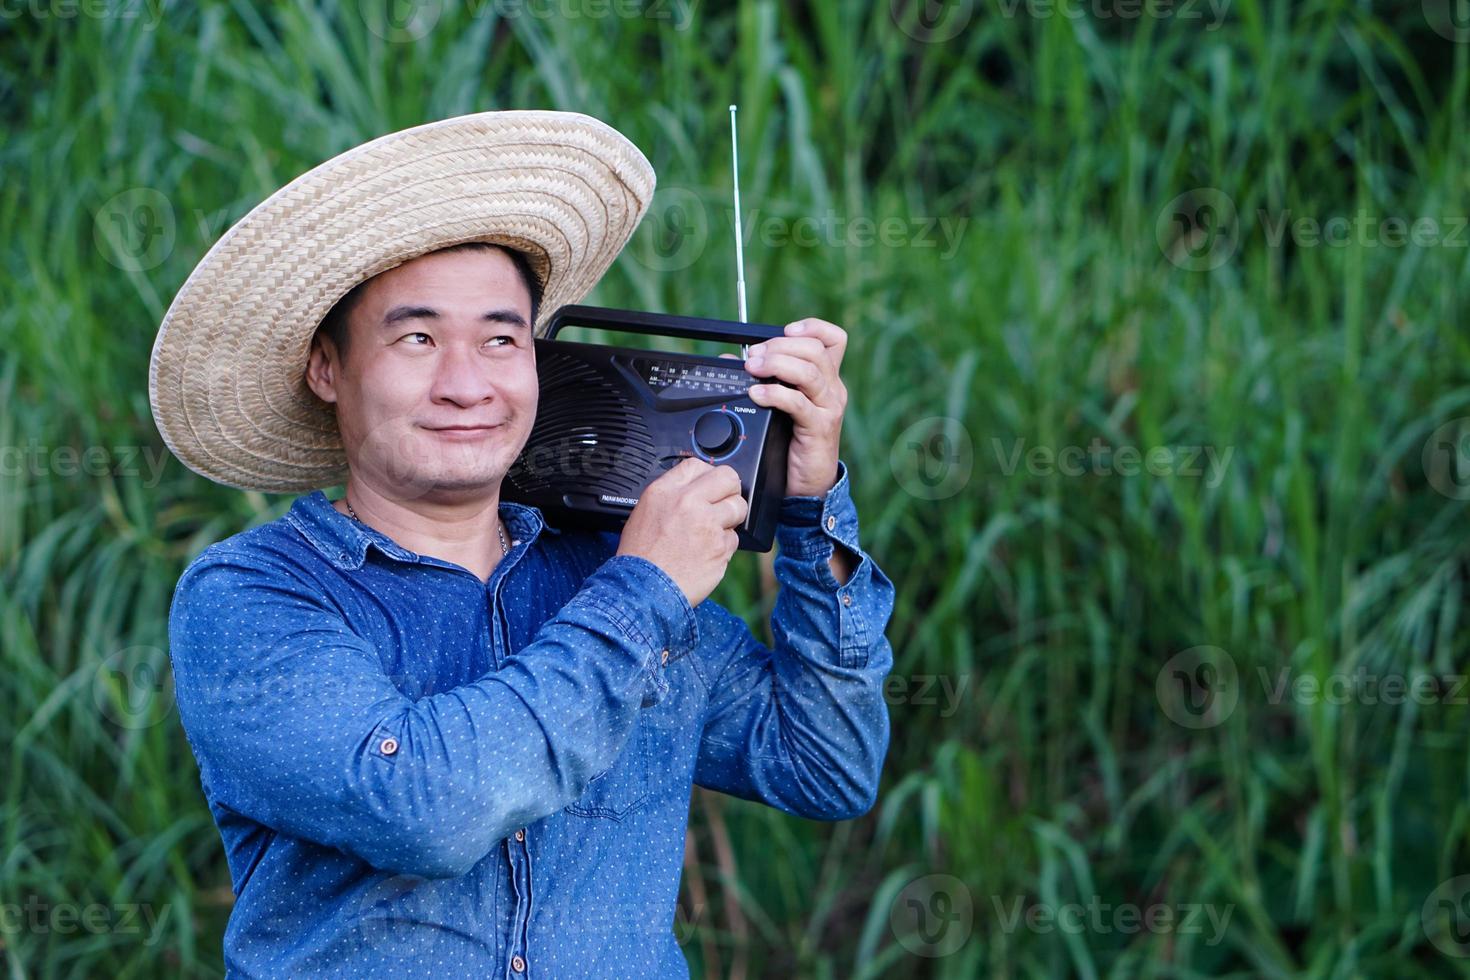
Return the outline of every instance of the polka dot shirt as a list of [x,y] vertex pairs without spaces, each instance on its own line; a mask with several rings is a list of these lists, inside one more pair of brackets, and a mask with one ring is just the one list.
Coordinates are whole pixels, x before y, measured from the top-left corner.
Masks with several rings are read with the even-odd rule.
[[[642,557],[616,554],[618,534],[549,527],[536,507],[500,503],[513,547],[485,581],[457,564],[408,551],[386,536],[339,513],[321,490],[298,498],[284,516],[210,546],[182,573],[170,611],[170,654],[181,721],[222,839],[236,899],[223,940],[227,974],[236,977],[385,976],[543,978],[688,977],[674,917],[693,784],[818,820],[850,819],[873,806],[890,733],[882,687],[893,658],[884,634],[893,604],[893,584],[861,548],[845,463],[839,462],[839,482],[824,496],[784,498],[777,538],[773,648],[762,645],[742,620],[709,599],[692,607],[666,572]],[[839,584],[827,562],[839,542],[858,559],[848,580]]]

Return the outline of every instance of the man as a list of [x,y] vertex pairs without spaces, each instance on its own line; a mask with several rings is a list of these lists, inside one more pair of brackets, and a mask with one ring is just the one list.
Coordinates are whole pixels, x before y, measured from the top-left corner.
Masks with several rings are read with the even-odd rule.
[[[282,517],[208,547],[181,575],[170,612],[170,641],[179,713],[225,847],[236,899],[224,940],[230,976],[688,977],[672,928],[693,783],[817,820],[851,819],[873,806],[890,730],[881,684],[893,661],[885,633],[894,587],[861,548],[838,439],[846,395],[839,374],[846,333],[824,320],[798,320],[746,365],[754,376],[791,383],[752,387],[752,400],[790,412],[795,422],[777,542],[774,650],[762,646],[743,622],[707,597],[725,573],[746,508],[734,469],[690,457],[647,486],[621,533],[550,528],[538,509],[500,500],[500,484],[529,437],[538,397],[533,331],[555,307],[581,298],[627,242],[652,197],[653,172],[637,148],[603,123],[572,112],[485,112],[388,135],[324,163],[269,197],[214,246],[172,303],[154,350],[149,392],[161,433],[181,460],[215,481],[264,491],[305,491]],[[346,482],[344,498],[330,502],[320,488]]]

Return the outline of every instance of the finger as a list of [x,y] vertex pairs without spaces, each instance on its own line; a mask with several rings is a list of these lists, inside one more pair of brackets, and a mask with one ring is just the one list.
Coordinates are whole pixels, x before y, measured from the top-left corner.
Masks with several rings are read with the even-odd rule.
[[788,324],[783,328],[787,336],[813,337],[818,338],[834,357],[835,362],[839,367],[847,346],[848,334],[842,327],[819,318],[809,317]]
[[776,384],[762,384],[752,386],[747,393],[751,400],[762,407],[774,408],[789,414],[796,424],[804,428],[816,429],[821,427],[827,415],[836,414],[840,410],[815,404],[800,390]]
[[789,354],[804,358],[818,364],[826,364],[831,363],[830,351],[817,338],[807,337],[776,337],[761,342],[750,349],[752,359],[772,353],[780,353]]
[[692,455],[685,458],[658,477],[656,482],[661,481],[676,487],[685,487],[705,475],[707,471],[713,468],[711,464],[706,461]]
[[699,499],[712,504],[721,502],[733,495],[738,496],[741,490],[741,481],[738,471],[728,464],[714,465],[705,464],[710,468],[686,488],[687,492]]
[[721,526],[727,528],[735,528],[743,525],[748,512],[748,506],[743,497],[737,496],[721,502]]
[[814,404],[825,405],[829,400],[827,396],[831,383],[830,369],[806,359],[789,354],[767,354],[758,366],[747,365],[748,370],[756,376],[763,378],[773,378],[797,386]]

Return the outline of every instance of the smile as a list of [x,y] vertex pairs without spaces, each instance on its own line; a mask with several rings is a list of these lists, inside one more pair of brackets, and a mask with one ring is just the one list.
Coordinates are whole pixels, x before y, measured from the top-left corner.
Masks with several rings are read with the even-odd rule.
[[470,439],[482,437],[494,431],[501,426],[460,426],[438,427],[425,427],[431,432],[440,437],[459,439]]

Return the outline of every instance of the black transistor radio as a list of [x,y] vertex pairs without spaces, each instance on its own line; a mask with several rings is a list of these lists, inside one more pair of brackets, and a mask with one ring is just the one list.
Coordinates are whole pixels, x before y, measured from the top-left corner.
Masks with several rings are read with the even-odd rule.
[[745,393],[757,380],[745,372],[742,361],[711,356],[651,351],[554,339],[562,328],[577,326],[740,343],[760,341],[783,335],[778,326],[571,305],[554,313],[544,338],[535,339],[539,387],[539,407],[529,440],[502,483],[502,499],[539,507],[553,525],[603,529],[621,528],[647,484],[689,455],[735,468],[748,509],[744,524],[736,529],[741,550],[770,551],[784,491],[792,420],[785,412],[755,404]]

